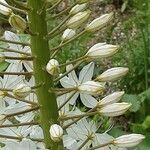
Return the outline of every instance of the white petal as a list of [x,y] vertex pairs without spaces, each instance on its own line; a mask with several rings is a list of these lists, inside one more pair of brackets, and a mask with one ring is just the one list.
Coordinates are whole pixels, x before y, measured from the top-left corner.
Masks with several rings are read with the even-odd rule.
[[92,78],[94,70],[94,65],[96,65],[92,62],[88,64],[89,65],[84,66],[82,70],[80,71],[79,78],[80,83],[83,83],[87,81],[90,81]]
[[86,107],[91,108],[95,107],[97,104],[98,103],[96,99],[90,95],[86,94],[81,94],[80,92],[80,98],[82,102]]

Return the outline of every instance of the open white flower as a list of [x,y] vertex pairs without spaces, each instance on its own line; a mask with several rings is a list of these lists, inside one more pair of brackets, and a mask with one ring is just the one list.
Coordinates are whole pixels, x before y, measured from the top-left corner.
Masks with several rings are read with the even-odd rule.
[[[21,60],[7,60],[7,62],[12,63],[16,63],[17,65],[18,71],[22,71],[23,69],[23,64],[24,66],[27,70],[27,71],[31,72],[29,71],[33,71],[33,66],[31,61]],[[30,55],[31,51],[31,50],[29,46],[25,46],[23,47],[22,45],[16,44],[8,43],[8,48],[22,52],[29,53]],[[9,31],[5,31],[4,36],[6,40],[14,41],[18,42],[22,42],[21,41],[18,35],[14,33]],[[3,53],[7,56],[16,57],[27,57],[27,55],[23,54],[16,53],[12,52],[5,52]]]
[[[75,71],[73,71],[66,76],[60,80],[61,85],[65,88],[75,88],[75,89],[84,83],[88,82],[86,81],[91,81],[93,75],[94,67],[94,63],[92,62],[88,64],[89,65],[84,66],[82,70],[80,71],[79,75],[79,79],[78,79],[76,74]],[[72,97],[68,103],[72,104],[73,105],[74,105],[79,95],[80,95],[80,98],[83,104],[87,107],[92,108],[96,106],[97,104],[97,100],[93,97],[87,92],[87,93],[85,92],[83,93],[79,91],[71,91],[69,94],[68,92],[68,97],[73,94],[73,92],[75,92],[74,96]],[[70,65],[66,67],[66,71],[69,71],[72,67],[73,69],[73,65]]]
[[[82,119],[75,124],[74,124],[66,130],[67,132],[67,134],[63,136],[63,140],[64,146],[70,150],[75,150],[79,148],[85,141],[90,135],[91,139],[86,143],[82,149],[82,150],[86,150],[87,149],[92,145],[93,147],[97,146],[110,142],[114,140],[114,138],[106,133],[101,133],[103,134],[98,133],[97,131],[99,127],[93,122],[95,121],[87,121],[87,119],[83,118],[85,119]],[[99,148],[99,150],[109,150],[110,147],[113,150],[119,150],[116,146],[110,145],[104,147],[103,148]],[[126,149],[121,149],[124,150]]]

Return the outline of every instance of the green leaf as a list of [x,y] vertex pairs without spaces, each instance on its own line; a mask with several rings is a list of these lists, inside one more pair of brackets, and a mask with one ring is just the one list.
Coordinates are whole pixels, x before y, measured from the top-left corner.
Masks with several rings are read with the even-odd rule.
[[147,116],[143,123],[142,124],[143,128],[146,129],[150,128],[150,116]]
[[140,102],[140,97],[139,99],[138,95],[128,94],[126,94],[124,95],[122,100],[125,102],[133,104],[132,105],[130,109],[129,108],[130,112],[137,112],[140,108],[141,103]]

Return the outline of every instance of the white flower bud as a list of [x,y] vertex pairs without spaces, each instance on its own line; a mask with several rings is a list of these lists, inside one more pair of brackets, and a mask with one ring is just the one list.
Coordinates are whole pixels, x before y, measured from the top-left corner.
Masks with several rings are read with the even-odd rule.
[[70,11],[70,14],[73,15],[74,15],[80,12],[85,10],[87,7],[87,3],[82,3],[84,4],[78,4],[73,7]]
[[61,140],[63,135],[63,131],[62,127],[56,124],[52,124],[54,125],[51,125],[49,132],[50,132],[51,139],[56,142],[60,141]]
[[126,92],[122,91],[119,91],[121,92],[115,92],[105,97],[101,100],[99,101],[98,105],[100,106],[104,106],[112,104],[117,102],[120,101],[120,100],[124,94]]
[[109,105],[103,106],[105,107],[100,108],[99,113],[104,116],[112,117],[119,116],[125,113],[131,106],[131,104],[123,102],[121,103],[114,103]]
[[5,60],[5,55],[1,53],[0,54],[0,63],[4,62]]
[[96,44],[90,48],[88,52],[87,52],[85,56],[90,59],[91,59],[106,58],[111,56],[115,54],[118,50],[119,47],[118,46],[104,43],[100,43]]
[[62,40],[65,41],[66,41],[74,37],[76,33],[75,30],[71,29],[66,29],[63,34],[62,36]]
[[[12,12],[12,10],[11,9],[0,4],[0,13],[4,15],[9,16]],[[1,0],[1,1],[3,4],[7,4],[8,5],[6,1],[5,0]]]
[[13,90],[13,94],[18,97],[23,98],[24,98],[30,94],[31,92],[31,87],[25,84],[21,84],[19,85]]
[[129,69],[124,67],[114,67],[116,68],[112,68],[107,70],[100,75],[95,79],[98,81],[104,81],[102,82],[109,81],[113,81],[118,79],[122,77],[123,76],[124,76],[128,73]]
[[140,134],[131,134],[127,135],[124,135],[119,137],[114,140],[113,144],[117,146],[122,148],[126,148],[133,147],[137,145],[141,142],[142,142],[143,139],[145,139],[145,136]]
[[92,11],[87,10],[89,11],[80,12],[75,15],[72,17],[70,19],[67,23],[67,26],[70,28],[74,29],[75,28],[79,28],[77,27],[81,26],[81,24],[85,22],[88,18],[91,12]]
[[87,26],[85,29],[85,30],[90,32],[94,32],[101,29],[107,25],[112,19],[114,14],[112,13],[107,14],[103,15],[98,18],[94,20],[88,25]]
[[1,126],[4,122],[6,118],[6,116],[2,114],[1,116],[0,114],[0,124]]
[[104,90],[105,89],[103,85],[98,82],[90,81],[88,81],[84,83],[79,86],[78,89],[81,93],[82,92],[93,95],[97,94],[101,94]]
[[27,27],[27,23],[26,22],[23,18],[18,15],[12,14],[9,18],[9,22],[11,26],[17,30],[22,31],[26,30]]
[[57,75],[59,72],[59,68],[60,70],[59,65],[59,64],[57,60],[53,59],[51,59],[48,63],[46,67],[47,72],[52,75]]

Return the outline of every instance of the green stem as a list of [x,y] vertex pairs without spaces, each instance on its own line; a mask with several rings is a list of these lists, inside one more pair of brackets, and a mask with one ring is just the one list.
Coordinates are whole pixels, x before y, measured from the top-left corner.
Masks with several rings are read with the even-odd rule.
[[40,14],[38,13],[45,2],[45,0],[28,0],[28,4],[32,9],[32,11],[30,11],[29,16],[30,26],[29,24],[30,30],[34,33],[38,33],[38,34],[34,36],[32,34],[31,39],[31,48],[33,56],[36,57],[33,62],[35,77],[36,86],[37,85],[42,82],[45,83],[36,89],[37,97],[39,103],[41,107],[40,108],[40,120],[41,126],[43,130],[44,136],[44,140],[45,146],[47,149],[51,149],[56,150],[60,147],[62,147],[62,143],[55,143],[55,142],[51,140],[50,136],[49,131],[51,125],[57,123],[58,114],[57,110],[57,106],[56,97],[54,93],[49,93],[48,90],[53,87],[53,83],[52,76],[51,76],[43,69],[46,65],[50,58],[50,53],[49,49],[48,40],[46,39],[45,38],[48,32],[47,29],[47,24],[45,20],[46,18],[46,10],[43,10]]

